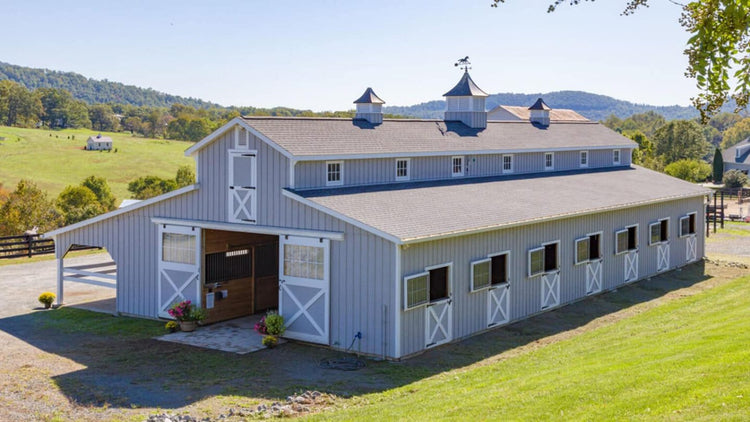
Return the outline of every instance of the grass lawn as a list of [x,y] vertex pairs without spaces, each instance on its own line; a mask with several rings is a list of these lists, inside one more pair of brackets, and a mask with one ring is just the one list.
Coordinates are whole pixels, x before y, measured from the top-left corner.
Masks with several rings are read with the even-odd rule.
[[314,415],[312,419],[351,420],[529,420],[553,419],[596,420],[666,419],[749,420],[750,411],[750,275],[694,296],[679,299],[618,322],[507,360],[450,371],[394,389],[349,400],[333,412]]
[[55,131],[36,129],[28,129],[0,126],[0,138],[6,138],[0,142],[0,181],[6,189],[13,190],[20,179],[27,178],[35,182],[53,198],[57,196],[65,186],[79,183],[85,178],[91,175],[105,177],[118,201],[131,197],[127,187],[128,182],[145,175],[154,175],[165,178],[174,178],[177,168],[182,165],[194,165],[193,159],[184,156],[184,150],[193,144],[186,142],[133,137],[128,133],[101,133],[112,138],[114,146],[119,152],[103,152],[82,150],[88,137],[99,132],[85,129],[70,129]]

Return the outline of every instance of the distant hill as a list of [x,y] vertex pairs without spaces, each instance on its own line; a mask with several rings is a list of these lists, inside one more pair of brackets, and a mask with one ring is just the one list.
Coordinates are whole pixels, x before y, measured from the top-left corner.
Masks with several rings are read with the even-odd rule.
[[[603,120],[611,114],[625,118],[637,113],[641,113],[652,110],[664,116],[667,120],[678,119],[691,119],[699,116],[697,111],[694,107],[672,106],[656,106],[634,103],[617,99],[607,96],[578,91],[559,91],[555,92],[530,94],[502,93],[490,95],[486,103],[489,110],[499,105],[520,106],[531,106],[540,96],[551,108],[564,108],[573,110],[592,120]],[[384,106],[384,112],[422,118],[442,118],[445,107],[444,101],[438,100],[410,106]],[[732,111],[732,107],[726,107],[727,111]]]
[[68,90],[77,99],[82,100],[90,104],[103,103],[117,103],[137,106],[168,107],[175,103],[198,108],[221,107],[217,104],[198,99],[166,94],[149,88],[145,88],[104,80],[95,80],[73,72],[64,72],[26,67],[0,62],[0,80],[7,79],[23,85],[28,89],[32,90],[38,88],[56,88]]

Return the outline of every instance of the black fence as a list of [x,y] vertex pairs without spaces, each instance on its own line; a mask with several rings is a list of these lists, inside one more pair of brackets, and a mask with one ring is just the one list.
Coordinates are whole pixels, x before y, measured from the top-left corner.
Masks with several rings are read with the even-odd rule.
[[[55,249],[53,240],[49,239],[43,238],[41,234],[35,235],[27,235],[0,237],[0,259],[6,259],[24,257],[29,257],[41,255],[54,254]],[[70,248],[70,251],[94,249],[102,249],[97,247],[75,245]]]

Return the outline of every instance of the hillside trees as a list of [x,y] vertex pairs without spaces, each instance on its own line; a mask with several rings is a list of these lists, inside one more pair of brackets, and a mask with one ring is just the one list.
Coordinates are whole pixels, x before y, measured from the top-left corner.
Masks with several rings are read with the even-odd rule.
[[89,106],[88,111],[92,129],[103,131],[120,131],[120,123],[110,105],[106,104],[96,104]]
[[669,164],[665,167],[664,172],[669,175],[675,177],[694,183],[703,182],[709,178],[712,170],[710,165],[702,161],[693,159],[682,159]]
[[113,194],[106,180],[106,179],[92,175],[88,177],[81,182],[81,186],[90,189],[105,212],[116,209],[115,204],[116,199]]
[[725,149],[734,145],[749,137],[750,137],[750,117],[743,119],[727,129],[724,133],[723,139],[721,143],[721,148]]
[[104,211],[95,194],[88,188],[84,186],[80,186],[68,185],[60,194],[57,199],[55,204],[63,216],[65,225],[68,225],[91,218],[104,212]]
[[658,129],[654,135],[655,147],[655,154],[661,158],[666,165],[682,159],[689,159],[698,160],[704,157],[708,153],[710,146],[705,139],[700,125],[692,121],[680,120],[676,120],[668,123]]
[[17,125],[26,126],[32,125],[39,121],[39,118],[43,112],[42,105],[37,95],[29,91],[19,84],[3,79],[0,83],[0,123],[9,126],[13,126]]
[[43,107],[44,113],[41,120],[50,128],[72,128],[91,127],[91,122],[88,115],[88,109],[85,103],[78,100],[74,100],[68,91],[51,88],[40,88],[37,91]]
[[36,184],[28,180],[20,180],[15,190],[9,194],[7,198],[0,206],[0,236],[20,235],[36,226],[41,233],[58,227],[62,220],[60,215],[56,210],[52,201],[47,198],[47,194],[38,188]]

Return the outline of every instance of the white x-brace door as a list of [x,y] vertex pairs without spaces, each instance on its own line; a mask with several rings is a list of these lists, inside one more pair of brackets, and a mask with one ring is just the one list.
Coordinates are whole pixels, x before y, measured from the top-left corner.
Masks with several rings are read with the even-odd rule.
[[508,283],[502,283],[504,284],[494,285],[488,289],[488,326],[492,326],[501,325],[507,323],[510,315],[509,310],[509,300],[510,292]]
[[625,283],[635,281],[638,277],[638,250],[629,251],[625,254],[624,267],[624,279]]
[[597,293],[602,290],[602,259],[590,260],[586,265],[586,294],[588,295]]
[[687,240],[686,247],[686,260],[688,263],[697,260],[697,238],[695,234],[692,234],[687,237],[686,242]]
[[[175,303],[187,300],[200,307],[201,302],[201,285],[200,266],[201,246],[200,228],[179,226],[159,225],[158,291],[158,316],[165,318],[172,318],[167,311]],[[168,243],[167,247],[173,251],[164,250],[165,237]],[[181,252],[175,253],[174,248]]]
[[285,337],[321,344],[329,344],[330,287],[329,240],[325,239],[289,236],[280,236],[280,249],[279,312],[283,316],[286,327]]
[[448,342],[452,340],[452,298],[448,298],[441,300],[432,302],[427,305],[425,309],[426,313],[425,335],[426,341],[426,348],[437,346]]
[[542,298],[541,305],[542,309],[558,306],[560,302],[560,272],[558,271],[544,273],[541,277],[542,291]]
[[662,272],[668,270],[670,265],[670,246],[669,242],[665,242],[657,245],[657,272]]

